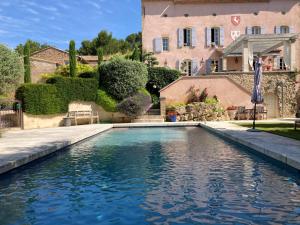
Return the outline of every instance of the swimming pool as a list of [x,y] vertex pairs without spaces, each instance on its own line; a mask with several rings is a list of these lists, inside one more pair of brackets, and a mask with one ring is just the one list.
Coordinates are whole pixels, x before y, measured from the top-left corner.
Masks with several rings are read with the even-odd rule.
[[252,154],[242,147],[228,142],[200,128],[155,128],[115,129],[95,137],[36,163],[34,163],[0,177],[0,225],[19,225],[32,224],[36,225],[99,224],[104,225],[119,224],[141,225],[148,224],[273,224],[299,224],[300,218],[300,179],[299,175],[281,168],[258,156]]

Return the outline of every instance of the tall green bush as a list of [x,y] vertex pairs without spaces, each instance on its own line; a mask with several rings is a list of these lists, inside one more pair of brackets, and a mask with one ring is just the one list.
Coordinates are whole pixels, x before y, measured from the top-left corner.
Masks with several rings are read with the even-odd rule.
[[76,75],[76,60],[77,62],[76,56],[75,41],[71,40],[69,46],[69,55],[70,71],[70,75],[71,77],[75,77]]
[[53,77],[48,80],[47,81],[48,84],[52,84],[57,88],[58,94],[57,92],[58,96],[62,101],[61,110],[61,112],[67,112],[69,103],[73,101],[91,101],[96,102],[97,98],[97,91],[98,85],[96,80],[94,79],[73,78],[59,77]]
[[103,48],[99,48],[97,49],[98,63],[98,67],[100,67],[100,66],[103,61],[103,54],[104,56]]
[[16,98],[21,101],[22,101],[23,105],[23,110],[27,113],[35,115],[47,115],[56,114],[61,112],[61,106],[62,102],[61,101],[58,97],[58,93],[56,87],[52,85],[46,84],[25,84],[16,90]]
[[135,47],[131,56],[130,57],[131,60],[140,61],[141,61],[141,53],[139,48],[137,47],[139,46],[135,46]]
[[24,77],[24,83],[31,83],[31,74],[30,57],[30,42],[28,42],[25,44],[24,51],[24,72],[25,70]]
[[5,46],[4,45],[0,45],[0,95],[5,95],[11,93],[9,92],[14,92],[15,89],[21,81],[24,73],[23,62],[23,61],[17,53],[11,50]]
[[102,64],[99,70],[100,72],[100,86],[110,95],[118,100],[123,100],[123,99],[135,94],[137,91],[145,86],[147,82],[148,74],[146,66],[140,62],[122,59],[117,58],[109,62]]
[[178,70],[171,69],[163,67],[150,67],[152,68],[148,68],[148,75],[149,79],[147,84],[146,87],[148,91],[152,94],[159,96],[159,90],[160,90],[171,83],[179,78],[181,74]]

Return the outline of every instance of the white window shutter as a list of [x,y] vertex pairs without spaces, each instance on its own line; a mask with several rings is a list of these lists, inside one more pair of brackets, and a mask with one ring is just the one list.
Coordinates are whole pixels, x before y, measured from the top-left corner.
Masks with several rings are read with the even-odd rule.
[[183,35],[184,37],[183,30],[184,29],[179,28],[177,32],[178,34],[178,48],[182,48],[183,46],[183,40],[184,42],[183,38],[184,39]]
[[261,34],[266,34],[266,32],[265,27],[261,27]]
[[253,34],[252,31],[252,27],[246,27],[245,33],[248,35],[252,35]]
[[207,59],[206,62],[206,74],[210,74],[211,72],[211,59]]
[[162,38],[155,38],[154,41],[154,52],[157,53],[161,53],[162,51]]
[[206,46],[209,47],[211,46],[211,28],[210,27],[206,27]]
[[281,33],[281,29],[280,26],[275,26],[275,30],[274,28],[275,34],[280,34]]
[[198,64],[198,60],[197,59],[193,59],[192,62],[192,66],[191,64],[192,70],[192,76],[197,76],[199,69]]
[[224,27],[220,27],[220,46],[224,46],[225,40],[225,32]]
[[294,26],[290,26],[289,29],[289,33],[295,33],[295,31]]
[[192,47],[196,47],[197,45],[197,34],[196,29],[194,26],[192,29],[192,44],[191,42],[192,46]]

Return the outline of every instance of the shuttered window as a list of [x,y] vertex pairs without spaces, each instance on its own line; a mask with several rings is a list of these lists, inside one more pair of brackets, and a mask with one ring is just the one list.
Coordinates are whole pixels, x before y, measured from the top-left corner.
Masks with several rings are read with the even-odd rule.
[[290,32],[290,30],[288,26],[281,26],[280,29],[280,34],[286,34]]
[[260,26],[253,26],[252,29],[252,34],[254,35],[258,35],[262,34],[262,30]]
[[206,45],[207,47],[214,46],[224,46],[225,36],[225,32],[223,27],[214,27],[212,28],[206,28]]
[[191,46],[192,38],[192,30],[188,28],[186,28],[183,30],[184,40],[184,46]]
[[165,37],[162,39],[163,47],[163,51],[169,51],[169,38]]

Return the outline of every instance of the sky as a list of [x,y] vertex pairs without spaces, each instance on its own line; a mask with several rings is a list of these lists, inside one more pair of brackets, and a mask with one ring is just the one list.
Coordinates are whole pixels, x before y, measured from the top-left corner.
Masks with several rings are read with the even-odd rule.
[[0,43],[6,45],[11,48],[15,48],[18,44],[23,43],[28,39],[52,45],[62,49],[67,49],[70,40],[75,40],[79,49],[81,41],[95,38],[101,30],[106,30],[112,32],[114,37],[119,38],[126,38],[127,35],[141,31],[141,12],[140,0],[0,0]]

